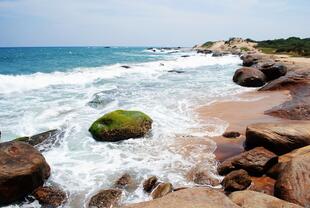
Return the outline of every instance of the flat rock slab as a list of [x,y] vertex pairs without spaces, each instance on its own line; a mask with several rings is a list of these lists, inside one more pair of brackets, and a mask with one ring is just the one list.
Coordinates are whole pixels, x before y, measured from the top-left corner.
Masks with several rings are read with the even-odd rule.
[[32,146],[27,144],[23,142],[5,142],[0,144],[0,204],[7,204],[15,201],[21,199],[43,184],[45,180],[49,177],[50,173],[50,168],[42,154]]
[[293,158],[285,167],[283,171],[279,176],[275,185],[275,196],[287,201],[301,205],[306,207],[310,207],[310,153],[306,153],[306,154]]
[[243,169],[247,171],[250,175],[257,176],[263,175],[267,170],[275,164],[277,163],[278,159],[277,155],[273,153],[262,147],[257,147],[249,151],[244,152],[236,156],[229,158],[219,165],[218,170],[219,174],[221,175],[225,175],[234,170]]
[[291,203],[285,201],[272,196],[268,195],[258,192],[247,190],[243,191],[239,191],[233,193],[229,195],[229,197],[232,201],[238,205],[243,208],[302,208],[301,206]]
[[271,151],[279,155],[287,153],[295,149],[309,145],[310,145],[310,122],[306,121],[302,122],[296,122],[284,123],[261,123],[250,125],[246,128],[246,136],[245,145],[246,149],[251,149],[260,146],[262,146]]
[[122,208],[237,208],[239,207],[230,200],[227,196],[222,193],[218,191],[207,188],[188,188],[190,189],[185,189],[174,192],[167,195],[161,198],[145,202],[125,206]]

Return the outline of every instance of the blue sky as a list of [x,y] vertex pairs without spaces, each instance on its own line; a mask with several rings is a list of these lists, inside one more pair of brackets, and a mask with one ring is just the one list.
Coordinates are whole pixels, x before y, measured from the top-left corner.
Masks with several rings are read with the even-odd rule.
[[310,37],[310,0],[305,0],[0,0],[0,46],[63,46],[96,45],[141,46],[190,46],[210,40],[226,39],[230,37],[241,37],[261,40],[293,36]]

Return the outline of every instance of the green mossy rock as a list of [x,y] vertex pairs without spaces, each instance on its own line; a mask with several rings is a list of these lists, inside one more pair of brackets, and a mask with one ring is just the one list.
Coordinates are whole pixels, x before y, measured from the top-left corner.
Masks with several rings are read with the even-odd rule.
[[91,126],[89,130],[92,135],[96,140],[101,141],[105,141],[114,142],[124,140],[131,138],[136,138],[143,137],[147,133],[148,133],[152,126],[152,119],[144,113],[137,111],[133,111],[117,110],[106,114],[94,122]]

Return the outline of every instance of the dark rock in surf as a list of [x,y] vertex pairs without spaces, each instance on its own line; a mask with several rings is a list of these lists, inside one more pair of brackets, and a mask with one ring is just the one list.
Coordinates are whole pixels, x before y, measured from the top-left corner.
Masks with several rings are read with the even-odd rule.
[[238,132],[230,131],[232,132],[225,132],[222,136],[226,138],[236,138],[241,136],[242,135]]
[[131,67],[127,65],[123,65],[120,67],[127,69],[131,68]]
[[89,202],[88,207],[91,208],[110,208],[118,205],[121,198],[122,192],[121,190],[117,189],[106,189],[108,190],[103,190],[96,194],[97,195],[92,196]]
[[42,154],[32,146],[23,142],[11,141],[13,142],[8,142],[0,143],[0,204],[8,204],[16,201],[22,199],[27,195],[32,193],[35,189],[43,185],[44,181],[50,176],[50,168]]
[[156,176],[152,176],[150,177],[143,182],[143,190],[148,193],[151,193],[152,191],[155,187],[158,181],[158,178]]
[[40,187],[36,189],[33,193],[33,195],[39,202],[43,207],[56,208],[62,205],[66,202],[67,198],[67,194],[61,189],[57,187],[51,186],[47,186],[45,187]]
[[172,73],[177,73],[178,74],[185,73],[185,71],[177,70],[170,70],[167,72]]

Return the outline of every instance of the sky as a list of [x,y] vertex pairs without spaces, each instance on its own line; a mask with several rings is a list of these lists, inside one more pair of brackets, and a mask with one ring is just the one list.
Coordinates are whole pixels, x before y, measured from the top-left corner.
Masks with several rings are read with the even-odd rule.
[[0,0],[0,47],[9,46],[140,46],[191,46],[208,41],[226,39],[233,37],[251,38],[257,40],[283,38],[292,36],[305,37],[310,37],[310,0]]

